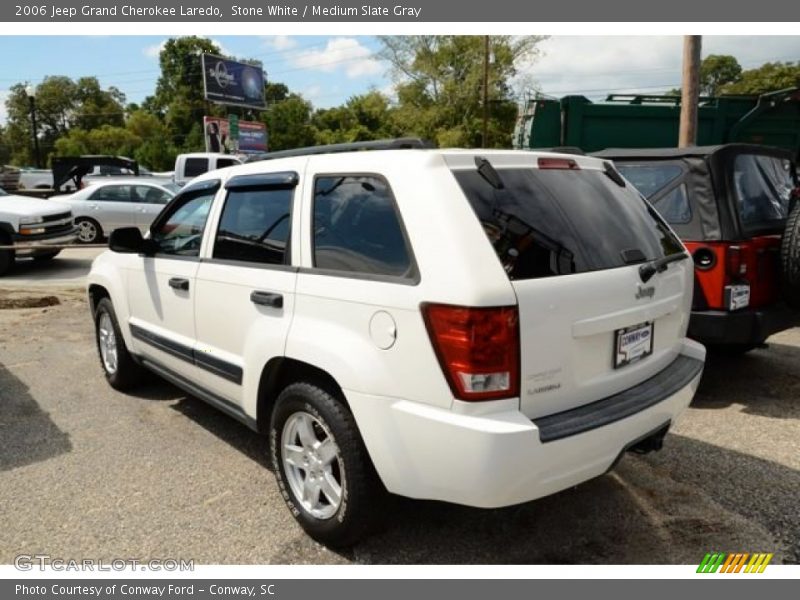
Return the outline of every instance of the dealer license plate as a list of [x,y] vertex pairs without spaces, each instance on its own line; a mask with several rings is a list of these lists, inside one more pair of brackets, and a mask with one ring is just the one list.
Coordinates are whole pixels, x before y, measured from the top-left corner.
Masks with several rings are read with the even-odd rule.
[[640,360],[652,354],[653,348],[653,322],[647,322],[615,331],[615,353],[614,368],[619,368]]

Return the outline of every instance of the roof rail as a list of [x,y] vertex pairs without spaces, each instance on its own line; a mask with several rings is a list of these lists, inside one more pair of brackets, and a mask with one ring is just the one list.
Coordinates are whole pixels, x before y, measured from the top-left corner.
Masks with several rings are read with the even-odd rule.
[[272,152],[250,156],[246,162],[253,162],[281,158],[323,154],[357,151],[402,149],[431,149],[436,147],[430,140],[410,138],[399,138],[323,145],[306,147],[288,150]]

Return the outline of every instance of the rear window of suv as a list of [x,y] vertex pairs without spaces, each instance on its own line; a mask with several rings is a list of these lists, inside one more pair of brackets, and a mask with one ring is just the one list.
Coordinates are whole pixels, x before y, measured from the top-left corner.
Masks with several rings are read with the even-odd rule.
[[579,170],[512,168],[496,170],[504,186],[497,190],[475,170],[456,170],[454,174],[482,225],[504,268],[512,280],[540,278],[616,268],[639,261],[656,259],[683,251],[682,245],[661,218],[631,186],[621,187],[600,170]]

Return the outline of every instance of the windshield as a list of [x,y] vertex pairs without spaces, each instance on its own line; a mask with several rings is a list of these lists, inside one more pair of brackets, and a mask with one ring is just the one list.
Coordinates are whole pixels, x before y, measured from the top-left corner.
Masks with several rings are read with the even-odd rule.
[[539,278],[615,268],[682,252],[682,245],[663,221],[631,186],[621,187],[603,172],[595,170],[529,169],[497,169],[504,189],[496,189],[475,170],[455,171],[454,175],[472,206],[505,269],[512,280]]
[[737,208],[743,229],[747,232],[782,231],[788,212],[791,197],[795,184],[791,161],[776,157],[751,154],[742,154],[737,156],[734,163],[733,182],[736,195]]

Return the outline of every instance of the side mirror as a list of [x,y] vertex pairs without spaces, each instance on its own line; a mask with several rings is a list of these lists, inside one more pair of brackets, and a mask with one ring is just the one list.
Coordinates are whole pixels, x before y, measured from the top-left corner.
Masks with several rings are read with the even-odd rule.
[[109,247],[113,252],[122,253],[132,253],[149,255],[154,253],[155,248],[153,242],[148,239],[144,239],[139,229],[135,227],[127,227],[113,230],[109,239]]

